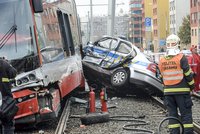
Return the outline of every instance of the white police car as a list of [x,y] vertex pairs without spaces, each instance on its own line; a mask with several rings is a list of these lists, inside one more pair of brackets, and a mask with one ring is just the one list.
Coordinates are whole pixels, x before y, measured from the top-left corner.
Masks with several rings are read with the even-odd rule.
[[90,84],[97,83],[95,84],[100,84],[103,86],[107,86],[116,89],[122,93],[146,93],[152,95],[163,96],[162,88],[163,88],[158,74],[157,65],[149,60],[137,47],[130,42],[120,38],[116,38],[107,36],[102,38],[98,40],[93,43],[88,43],[83,49],[84,56],[83,57],[83,63],[84,73]]

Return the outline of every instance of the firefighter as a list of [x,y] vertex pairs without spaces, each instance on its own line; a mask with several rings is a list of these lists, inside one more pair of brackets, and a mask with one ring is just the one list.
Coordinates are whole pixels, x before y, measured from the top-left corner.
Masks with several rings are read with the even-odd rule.
[[[189,65],[187,59],[183,54],[179,53],[180,51],[178,47],[179,46],[180,38],[176,35],[172,34],[167,37],[166,42],[166,46],[167,48],[166,52],[166,56],[162,57],[161,58],[159,62],[159,67],[163,82],[164,92],[164,104],[166,105],[168,112],[168,116],[170,116],[178,118],[178,109],[179,109],[181,116],[181,120],[183,124],[184,128],[184,134],[193,134],[193,130],[192,107],[193,104],[191,99],[190,92],[190,91],[194,89],[194,83],[193,74]],[[173,120],[170,120],[168,126],[169,129],[171,134],[179,134],[180,132],[180,125],[177,121]]]
[[198,93],[200,89],[199,90],[200,78],[200,58],[197,52],[197,46],[194,46],[190,48],[190,50],[192,54],[188,59],[189,64],[191,68],[194,73],[195,88],[194,91],[196,93]]
[[[10,79],[16,78],[15,77],[17,72],[15,68],[10,65],[4,58],[0,58],[0,80],[1,78],[0,87],[0,91],[2,95],[2,104],[1,108],[7,104],[9,102],[7,101],[13,100],[13,97],[11,91]],[[4,115],[1,115],[0,120],[1,118],[2,126],[2,133],[5,134],[14,134],[14,116],[10,117],[10,116],[8,117]],[[13,112],[14,110],[12,108]],[[12,110],[11,112],[12,115]]]

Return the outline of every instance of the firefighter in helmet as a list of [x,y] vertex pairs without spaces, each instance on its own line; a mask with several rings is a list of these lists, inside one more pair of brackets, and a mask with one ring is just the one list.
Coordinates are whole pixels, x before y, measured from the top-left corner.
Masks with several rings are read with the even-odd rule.
[[[179,53],[180,52],[179,48],[180,38],[176,35],[172,34],[167,37],[166,42],[166,56],[162,57],[159,62],[159,67],[163,82],[164,87],[163,92],[164,90],[164,102],[167,108],[168,112],[168,116],[170,116],[178,118],[178,109],[179,109],[181,116],[181,120],[183,124],[184,128],[184,134],[193,134],[193,130],[192,107],[193,104],[191,99],[190,92],[194,89],[194,85],[193,72],[192,72],[187,59],[183,54]],[[168,126],[169,129],[171,134],[179,134],[180,132],[180,125],[177,121],[173,120],[170,120]]]
[[188,57],[188,61],[191,68],[194,74],[195,88],[193,92],[195,93],[199,93],[200,89],[199,87],[200,81],[200,57],[197,52],[197,46],[194,46],[190,48],[190,50],[192,54],[192,55]]
[[16,113],[18,109],[16,105],[15,106],[15,102],[13,106],[13,104],[14,100],[12,95],[11,90],[10,80],[14,78],[15,78],[17,72],[15,68],[10,65],[4,58],[0,58],[0,92],[2,96],[2,104],[0,108],[0,119],[2,123],[2,134],[14,134],[14,116]]

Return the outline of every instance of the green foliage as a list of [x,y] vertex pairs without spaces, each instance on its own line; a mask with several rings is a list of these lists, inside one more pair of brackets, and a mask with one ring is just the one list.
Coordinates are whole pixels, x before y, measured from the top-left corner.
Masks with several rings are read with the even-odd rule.
[[191,43],[191,34],[190,19],[190,15],[187,15],[187,16],[183,18],[183,20],[182,24],[179,28],[178,35],[181,41],[181,43],[187,45]]

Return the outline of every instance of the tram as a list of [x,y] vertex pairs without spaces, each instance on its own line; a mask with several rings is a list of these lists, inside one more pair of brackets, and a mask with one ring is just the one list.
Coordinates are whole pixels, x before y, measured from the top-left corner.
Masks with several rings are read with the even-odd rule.
[[83,74],[81,60],[81,55],[80,48],[81,44],[80,27],[77,15],[76,5],[74,0],[0,0],[0,57],[4,57],[11,65],[17,69],[18,73],[12,86],[12,93],[17,103],[19,110],[15,118],[16,124],[35,123],[41,122],[58,116],[58,112],[60,108],[63,98],[69,95],[74,90],[79,87],[84,87],[85,80]]

